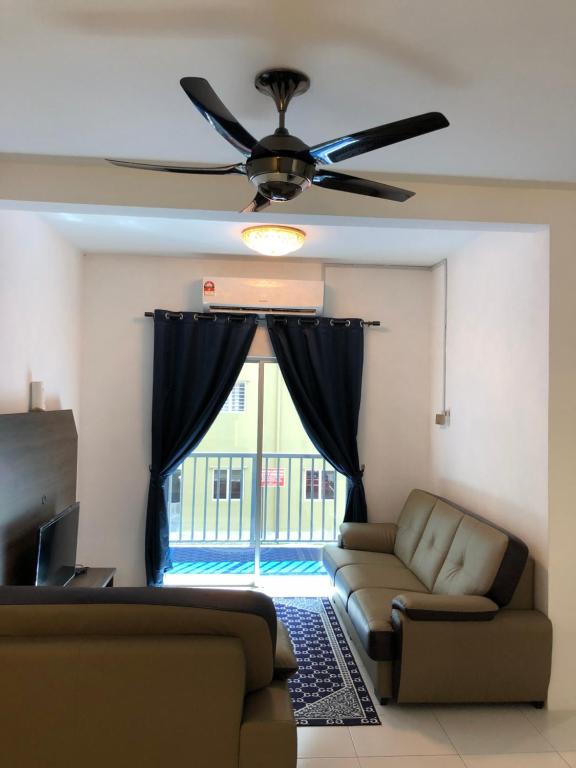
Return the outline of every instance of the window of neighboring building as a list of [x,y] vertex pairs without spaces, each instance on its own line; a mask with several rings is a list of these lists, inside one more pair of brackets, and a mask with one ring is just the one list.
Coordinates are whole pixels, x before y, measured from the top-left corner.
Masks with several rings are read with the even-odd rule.
[[335,474],[335,470],[305,470],[305,500],[312,500],[322,499],[327,500],[334,500],[335,496],[335,485],[336,479]]
[[213,500],[217,500],[240,499],[242,495],[242,469],[213,469]]
[[242,381],[236,383],[221,410],[222,413],[237,413],[245,411],[246,402],[245,398],[246,382]]

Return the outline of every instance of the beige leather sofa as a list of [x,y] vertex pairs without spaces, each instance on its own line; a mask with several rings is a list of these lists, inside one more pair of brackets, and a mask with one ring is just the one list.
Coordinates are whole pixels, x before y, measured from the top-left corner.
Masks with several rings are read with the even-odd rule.
[[531,702],[540,707],[545,702],[550,675],[552,635],[551,624],[545,615],[533,608],[533,563],[524,544],[513,536],[441,497],[416,489],[409,496],[396,523],[342,524],[339,545],[327,545],[323,552],[323,562],[335,585],[333,602],[374,683],[376,694],[383,701],[393,698],[400,702]]
[[10,768],[164,768],[167,764],[195,768],[296,768],[296,726],[285,679],[297,668],[287,633],[277,622],[272,600],[261,594],[247,591],[184,589],[87,589],[19,587],[0,587],[0,681],[1,765]]

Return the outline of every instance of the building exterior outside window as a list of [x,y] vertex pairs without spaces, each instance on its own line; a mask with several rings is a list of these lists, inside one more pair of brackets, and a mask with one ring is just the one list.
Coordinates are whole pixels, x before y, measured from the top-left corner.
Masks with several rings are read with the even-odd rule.
[[258,493],[262,499],[261,527],[262,541],[296,542],[301,541],[323,542],[335,540],[344,512],[347,488],[347,480],[321,458],[304,430],[277,364],[265,365],[263,397],[263,428],[261,470],[257,477],[258,363],[245,363],[237,381],[220,414],[193,453],[184,460],[173,483],[170,515],[171,541],[176,542],[249,542],[254,533],[254,513]]

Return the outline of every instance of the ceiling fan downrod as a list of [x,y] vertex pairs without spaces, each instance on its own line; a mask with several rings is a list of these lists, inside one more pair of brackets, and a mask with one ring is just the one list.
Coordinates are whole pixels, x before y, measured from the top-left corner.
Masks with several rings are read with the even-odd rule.
[[255,87],[262,93],[269,96],[274,100],[279,116],[279,126],[275,133],[279,134],[286,134],[285,117],[287,109],[292,98],[308,91],[310,84],[310,78],[305,74],[296,70],[284,68],[275,68],[262,71],[255,77]]

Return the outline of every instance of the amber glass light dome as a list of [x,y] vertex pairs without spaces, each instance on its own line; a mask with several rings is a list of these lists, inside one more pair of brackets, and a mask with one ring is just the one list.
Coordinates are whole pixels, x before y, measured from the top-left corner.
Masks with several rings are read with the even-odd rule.
[[244,242],[248,247],[255,251],[264,255],[275,256],[279,256],[288,254],[297,250],[303,245],[306,235],[304,231],[291,227],[275,225],[261,225],[248,228],[242,231],[241,235]]

